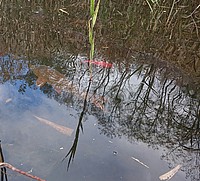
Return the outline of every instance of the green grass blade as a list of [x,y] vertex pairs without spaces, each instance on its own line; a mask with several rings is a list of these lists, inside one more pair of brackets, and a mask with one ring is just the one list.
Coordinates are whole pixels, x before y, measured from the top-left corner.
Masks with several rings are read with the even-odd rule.
[[91,18],[88,22],[89,32],[89,40],[90,46],[92,44],[93,38],[93,31],[90,24],[91,24]]
[[94,37],[92,40],[90,52],[90,60],[93,60],[94,56],[94,46],[95,48],[94,43]]
[[93,17],[94,11],[95,0],[90,0],[90,16]]
[[93,28],[96,22],[97,16],[99,9],[100,4],[100,0],[99,0],[96,6],[94,13],[92,17],[92,28]]

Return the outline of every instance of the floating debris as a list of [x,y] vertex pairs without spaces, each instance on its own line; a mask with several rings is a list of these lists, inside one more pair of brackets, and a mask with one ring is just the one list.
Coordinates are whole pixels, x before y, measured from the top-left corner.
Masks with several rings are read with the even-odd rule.
[[32,173],[33,172],[33,168],[32,168],[28,171],[26,172],[28,173]]
[[99,61],[89,60],[85,60],[84,63],[89,63],[94,64],[100,66],[104,68],[112,68],[112,65],[114,64],[103,61]]
[[12,100],[12,98],[9,98],[5,100],[5,104],[7,104],[11,102]]
[[131,158],[142,165],[147,168],[149,168],[149,166],[148,166],[142,162],[140,160],[133,157],[131,157]]

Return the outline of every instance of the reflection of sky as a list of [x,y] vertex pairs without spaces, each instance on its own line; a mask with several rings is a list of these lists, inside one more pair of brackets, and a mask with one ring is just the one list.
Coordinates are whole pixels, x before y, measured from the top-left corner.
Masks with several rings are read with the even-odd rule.
[[[69,172],[65,174],[63,165],[60,164],[56,170],[56,172],[52,172],[50,179],[52,181],[56,179],[58,175],[62,176],[64,181],[65,176],[69,181],[78,180],[96,181],[107,180],[113,181],[116,180],[121,180],[130,181],[134,180],[139,181],[159,181],[158,177],[169,170],[166,162],[160,160],[161,151],[148,148],[147,145],[140,143],[136,143],[130,144],[125,138],[119,139],[117,138],[113,139],[109,139],[105,136],[99,134],[94,123],[95,118],[89,117],[86,123],[84,123],[84,134],[80,138],[78,149],[75,159],[70,168]],[[184,175],[180,172],[174,177],[176,181],[184,181]],[[135,157],[144,163],[149,166],[149,169],[140,164],[132,159],[131,157]]]
[[[0,86],[0,104],[2,104],[2,108],[10,109],[14,108],[19,110],[17,111],[24,111],[24,109],[28,109],[33,106],[40,104],[41,100],[39,97],[40,97],[40,92],[37,90],[33,91],[22,81],[17,81],[16,80],[15,85],[8,83],[1,85]],[[26,86],[25,90],[20,92],[20,87],[24,85],[25,86]]]
[[[74,162],[70,165],[70,170],[66,173],[67,158],[63,163],[61,161],[68,151],[72,143],[74,136],[68,137],[56,131],[52,128],[37,121],[32,115],[38,116],[68,127],[75,129],[78,119],[78,115],[81,110],[77,111],[71,107],[64,106],[52,99],[47,98],[39,89],[34,90],[26,86],[26,92],[18,92],[19,88],[23,81],[17,81],[14,85],[7,83],[0,86],[0,109],[1,115],[0,120],[1,124],[0,131],[0,137],[2,144],[6,161],[23,170],[28,171],[32,169],[32,173],[41,177],[49,181],[53,181],[57,180],[62,181],[66,180],[73,181],[77,180],[98,181],[106,180],[113,181],[123,180],[128,181],[136,180],[137,181],[156,181],[160,175],[169,170],[167,163],[160,159],[161,151],[148,148],[145,144],[139,143],[130,143],[124,138],[120,138],[111,139],[103,135],[100,135],[97,127],[98,119],[89,114],[83,123],[85,132],[80,134],[78,146]],[[11,180],[27,180],[25,177],[17,176],[9,172]],[[184,175],[180,172],[173,178],[177,181],[184,181]],[[148,169],[135,161],[130,157],[135,157],[150,167]]]
[[[29,69],[28,66],[28,61],[20,59],[18,58],[20,57],[15,57],[15,55],[10,54],[8,55],[0,56],[0,82],[3,82],[9,78],[11,81],[15,76],[15,78],[18,77],[26,75]],[[16,58],[18,59],[15,59]]]

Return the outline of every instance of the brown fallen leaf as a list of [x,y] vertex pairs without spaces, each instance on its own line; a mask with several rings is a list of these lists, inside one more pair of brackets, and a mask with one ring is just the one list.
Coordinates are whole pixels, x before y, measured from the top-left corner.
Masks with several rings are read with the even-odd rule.
[[71,136],[71,135],[73,131],[73,129],[60,125],[59,125],[48,120],[43,118],[41,118],[37,116],[33,115],[37,120],[47,125],[48,125],[61,133],[66,135]]
[[42,87],[47,81],[43,78],[41,78],[39,77],[36,81],[36,85],[40,87]]
[[164,174],[159,177],[160,180],[169,180],[178,172],[181,167],[181,165],[177,165],[177,166],[168,172]]
[[[85,98],[86,92],[81,93],[80,94],[79,89],[77,86],[73,85],[73,83],[67,79],[67,77],[56,70],[44,65],[37,66],[31,65],[30,68],[37,77],[36,84],[37,85],[40,87],[41,87],[46,83],[47,83],[53,87],[55,91],[59,94],[63,91],[64,92],[70,92],[77,97],[84,100]],[[102,97],[97,97],[94,95],[90,95],[89,93],[88,98],[87,102],[88,101],[89,101],[95,105],[97,107],[104,111],[104,103],[107,101]]]

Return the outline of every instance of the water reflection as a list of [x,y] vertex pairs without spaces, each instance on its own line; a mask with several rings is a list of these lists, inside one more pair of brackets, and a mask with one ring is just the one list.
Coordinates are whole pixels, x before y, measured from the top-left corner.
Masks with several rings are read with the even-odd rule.
[[[162,156],[163,159],[170,160],[171,164],[175,165],[179,164],[183,165],[183,169],[187,174],[191,168],[189,161],[185,159],[186,155],[190,161],[191,159],[191,154],[195,158],[196,153],[199,153],[199,130],[199,95],[193,93],[191,96],[190,91],[197,91],[187,83],[188,77],[174,76],[171,67],[165,70],[166,74],[160,74],[162,67],[157,66],[154,64],[141,64],[139,63],[128,69],[126,68],[120,72],[115,69],[110,70],[94,68],[92,84],[88,86],[88,90],[93,91],[98,94],[105,97],[105,110],[98,112],[90,108],[91,113],[98,118],[99,129],[100,129],[102,133],[110,137],[125,137],[131,142],[135,141],[135,140],[144,142],[153,147],[163,146],[167,148],[168,152]],[[77,128],[74,142],[70,150],[67,155],[69,158],[68,167],[75,154],[82,125],[83,116],[90,109],[86,109],[86,102],[84,102],[83,111],[81,112]],[[82,85],[84,79],[90,76],[84,73],[79,80],[79,84]],[[185,89],[184,93],[182,90],[184,86],[190,87],[190,90]],[[171,76],[166,77],[165,75],[170,71]],[[196,174],[189,173],[191,177]],[[196,164],[191,167],[196,169]],[[76,77],[80,77],[77,71]],[[177,75],[177,69],[174,73]]]
[[[167,148],[167,152],[163,155],[163,159],[170,160],[171,164],[176,165],[180,164],[183,165],[183,170],[192,178],[199,180],[195,177],[196,173],[191,173],[190,170],[194,170],[198,171],[198,166],[199,140],[199,94],[191,94],[192,91],[196,92],[199,88],[194,89],[194,87],[187,82],[189,77],[178,77],[166,76],[168,71],[173,75],[172,66],[165,70],[166,74],[160,74],[162,67],[158,67],[154,64],[139,64],[134,67],[129,69],[125,69],[120,72],[110,72],[104,77],[99,79],[99,73],[98,77],[94,78],[93,86],[98,88],[94,90],[101,93],[107,98],[105,114],[103,119],[98,113],[94,113],[97,117],[101,132],[110,137],[126,137],[131,142],[136,141],[141,141],[155,148],[159,146],[163,146]],[[195,164],[191,166],[190,163],[194,161],[191,157],[196,158]],[[185,86],[191,90],[184,89],[184,93],[181,89]],[[177,76],[177,70],[173,73]],[[106,84],[108,78],[110,82]],[[101,70],[102,72],[106,72],[106,70]],[[190,161],[184,158],[187,157]]]
[[[45,95],[63,105],[74,108],[79,114],[75,137],[71,147],[62,157],[68,158],[68,168],[75,156],[81,131],[84,127],[83,120],[87,120],[87,116],[94,115],[98,120],[98,129],[109,138],[125,138],[131,142],[140,141],[154,148],[165,147],[162,158],[172,165],[182,164],[182,169],[191,180],[199,180],[199,97],[199,40],[198,30],[199,22],[199,7],[198,2],[190,2],[174,1],[172,5],[165,1],[154,4],[141,3],[134,1],[134,7],[132,1],[118,2],[103,1],[96,32],[97,45],[96,58],[114,62],[114,69],[106,69],[93,66],[93,78],[91,83],[89,79],[88,65],[82,64],[82,60],[86,60],[88,51],[87,22],[87,13],[88,4],[80,2],[73,3],[64,1],[56,1],[40,2],[34,1],[16,2],[2,1],[0,4],[1,8],[0,23],[1,42],[0,49],[0,82],[3,84],[0,89],[1,112],[14,109],[20,113],[33,107],[39,107],[41,103],[39,96]],[[76,87],[75,92],[65,88],[63,92],[58,90],[53,82],[43,82],[39,88],[36,74],[29,64],[38,66],[45,65],[60,73],[62,78],[66,77]],[[6,84],[13,85],[11,92],[7,88]],[[21,97],[17,99],[18,94],[12,89],[16,88]],[[104,106],[97,107],[96,100]],[[62,12],[60,8],[70,12],[68,14]],[[46,74],[48,80],[53,74]],[[166,60],[175,63],[173,64],[167,63]],[[81,95],[79,89],[86,94]],[[65,86],[63,82],[61,87]]]
[[[83,64],[79,59],[74,62],[75,67],[73,77],[71,81],[73,85],[77,85],[82,88],[85,92],[84,96],[78,96],[76,92],[65,89],[63,94],[56,90],[54,85],[46,84],[39,88],[36,85],[37,78],[33,70],[29,68],[28,62],[24,61],[17,61],[6,56],[2,60],[1,64],[2,70],[6,66],[6,72],[2,71],[2,83],[7,81],[15,83],[15,80],[20,80],[18,87],[18,91],[22,93],[26,92],[26,86],[30,87],[34,89],[39,89],[45,94],[62,104],[76,106],[81,111],[77,125],[74,141],[65,158],[69,157],[68,164],[68,168],[76,153],[79,137],[81,136],[80,132],[84,126],[82,122],[84,118],[88,114],[94,115],[98,120],[99,128],[102,133],[109,137],[126,137],[130,142],[141,141],[154,148],[161,146],[167,148],[163,154],[162,159],[167,160],[170,164],[175,165],[181,164],[183,169],[192,180],[198,180],[196,172],[198,172],[199,149],[199,98],[198,91],[199,87],[195,87],[188,82],[189,77],[185,76],[181,76],[181,70],[178,76],[173,76],[172,66],[164,69],[158,65],[153,63],[149,64],[145,64],[138,59],[133,66],[129,68],[125,67],[119,70],[115,68],[111,69],[106,69],[93,66],[93,78],[89,82],[89,73],[87,68],[87,64]],[[104,109],[100,110],[93,102],[88,101],[87,96],[96,95],[104,97]],[[50,79],[53,74],[45,74]],[[178,68],[174,73],[176,75],[178,74]]]

